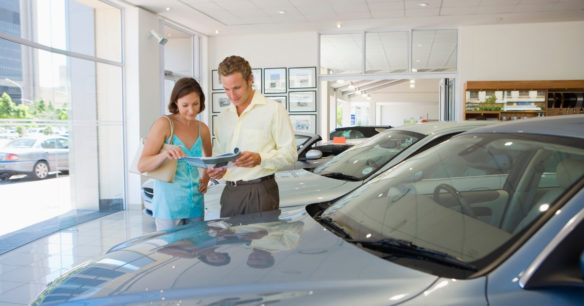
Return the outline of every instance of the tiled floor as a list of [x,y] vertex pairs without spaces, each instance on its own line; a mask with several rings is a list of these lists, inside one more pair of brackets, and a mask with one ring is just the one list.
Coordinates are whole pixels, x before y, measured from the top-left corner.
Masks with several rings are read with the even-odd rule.
[[137,208],[114,213],[98,219],[62,230],[4,254],[0,256],[0,305],[30,305],[46,286],[50,282],[73,267],[102,255],[111,247],[123,241],[155,230],[153,219],[143,214],[141,210]]

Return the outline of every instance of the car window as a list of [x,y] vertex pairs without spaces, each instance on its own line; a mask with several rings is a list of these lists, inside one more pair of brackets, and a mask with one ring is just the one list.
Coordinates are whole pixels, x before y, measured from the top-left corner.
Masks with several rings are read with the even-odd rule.
[[68,140],[66,139],[61,138],[57,138],[56,141],[56,148],[64,149],[68,148]]
[[299,149],[303,147],[311,138],[310,136],[300,135],[295,135],[295,140],[297,149]]
[[447,142],[414,156],[334,203],[322,215],[332,218],[356,239],[379,239],[388,238],[406,240],[422,247],[446,253],[464,261],[475,263],[486,257],[504,251],[509,241],[519,235],[550,209],[558,209],[557,200],[576,182],[582,179],[584,172],[584,145],[558,142],[551,138],[501,135],[484,135],[463,135],[452,138]]
[[396,130],[392,130],[369,138],[366,142],[348,149],[321,166],[315,169],[314,173],[316,173],[324,176],[351,177],[357,180],[363,180],[374,173],[397,155],[424,137],[424,134]]
[[30,148],[34,145],[35,141],[35,139],[24,138],[22,139],[18,139],[14,140],[6,145],[7,148]]
[[355,130],[351,130],[348,138],[352,139],[359,138],[364,138],[365,136],[361,131]]
[[55,139],[48,139],[41,142],[41,147],[47,149],[52,149],[56,148],[56,146]]

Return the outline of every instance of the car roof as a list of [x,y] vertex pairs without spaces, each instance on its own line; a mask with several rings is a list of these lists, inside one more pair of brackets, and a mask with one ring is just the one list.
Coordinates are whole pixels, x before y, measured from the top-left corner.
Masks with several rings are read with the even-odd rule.
[[456,132],[454,131],[466,130],[475,128],[479,127],[483,127],[487,125],[492,125],[498,121],[494,121],[475,120],[473,121],[436,121],[423,123],[403,125],[398,127],[393,128],[383,132],[382,133],[399,130],[406,131],[414,132],[426,135],[446,133],[450,131]]
[[567,115],[548,117],[544,117],[513,121],[503,123],[491,126],[474,129],[465,133],[465,134],[492,133],[534,134],[541,135],[560,136],[584,139],[584,115],[581,114],[577,115]]

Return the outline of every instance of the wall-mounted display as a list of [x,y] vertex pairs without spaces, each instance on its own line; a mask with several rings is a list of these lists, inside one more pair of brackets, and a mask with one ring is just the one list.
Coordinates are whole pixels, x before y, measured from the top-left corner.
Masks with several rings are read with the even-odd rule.
[[222,85],[221,80],[219,76],[218,70],[212,70],[212,90],[224,90],[224,89]]
[[316,112],[316,91],[296,91],[294,92],[289,92],[289,112]]
[[303,131],[305,132],[316,133],[316,114],[291,114],[289,115],[292,125],[293,129],[296,131]]
[[262,86],[263,82],[262,75],[262,69],[260,68],[256,68],[252,69],[253,80],[253,84],[252,87],[253,89],[259,91],[261,94],[262,90]]
[[212,112],[215,113],[219,113],[224,109],[228,107],[231,103],[225,92],[213,92],[212,95]]
[[285,109],[288,109],[287,104],[287,96],[266,96],[266,97],[275,101],[283,105]]
[[269,94],[282,93],[286,93],[287,89],[287,79],[286,68],[264,68],[264,93]]
[[291,68],[288,68],[289,89],[297,89],[316,88],[316,67],[295,67]]

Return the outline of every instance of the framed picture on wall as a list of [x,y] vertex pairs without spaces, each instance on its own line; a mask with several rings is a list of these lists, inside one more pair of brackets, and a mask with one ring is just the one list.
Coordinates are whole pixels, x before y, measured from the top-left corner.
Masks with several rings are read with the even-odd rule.
[[279,103],[283,105],[285,109],[288,109],[287,104],[287,96],[265,96],[268,98],[274,100]]
[[295,67],[291,68],[288,68],[289,89],[297,89],[316,88],[316,67]]
[[308,132],[316,134],[316,114],[291,114],[289,115],[292,125],[292,126],[295,131],[299,131]]
[[212,112],[215,113],[219,113],[224,109],[230,106],[231,102],[227,96],[225,92],[213,92],[212,95]]
[[214,136],[214,131],[216,122],[216,118],[219,116],[214,114],[213,113],[211,123],[211,127],[209,127],[211,130],[211,135]]
[[316,112],[316,91],[295,91],[293,92],[289,92],[289,112]]
[[269,94],[282,93],[286,93],[287,89],[287,80],[286,68],[264,68],[264,93]]
[[262,90],[263,79],[262,76],[262,69],[260,68],[253,68],[252,71],[254,81],[252,87],[254,90],[258,90],[261,94]]
[[224,89],[222,85],[221,80],[219,76],[218,70],[212,70],[212,90],[224,90]]

